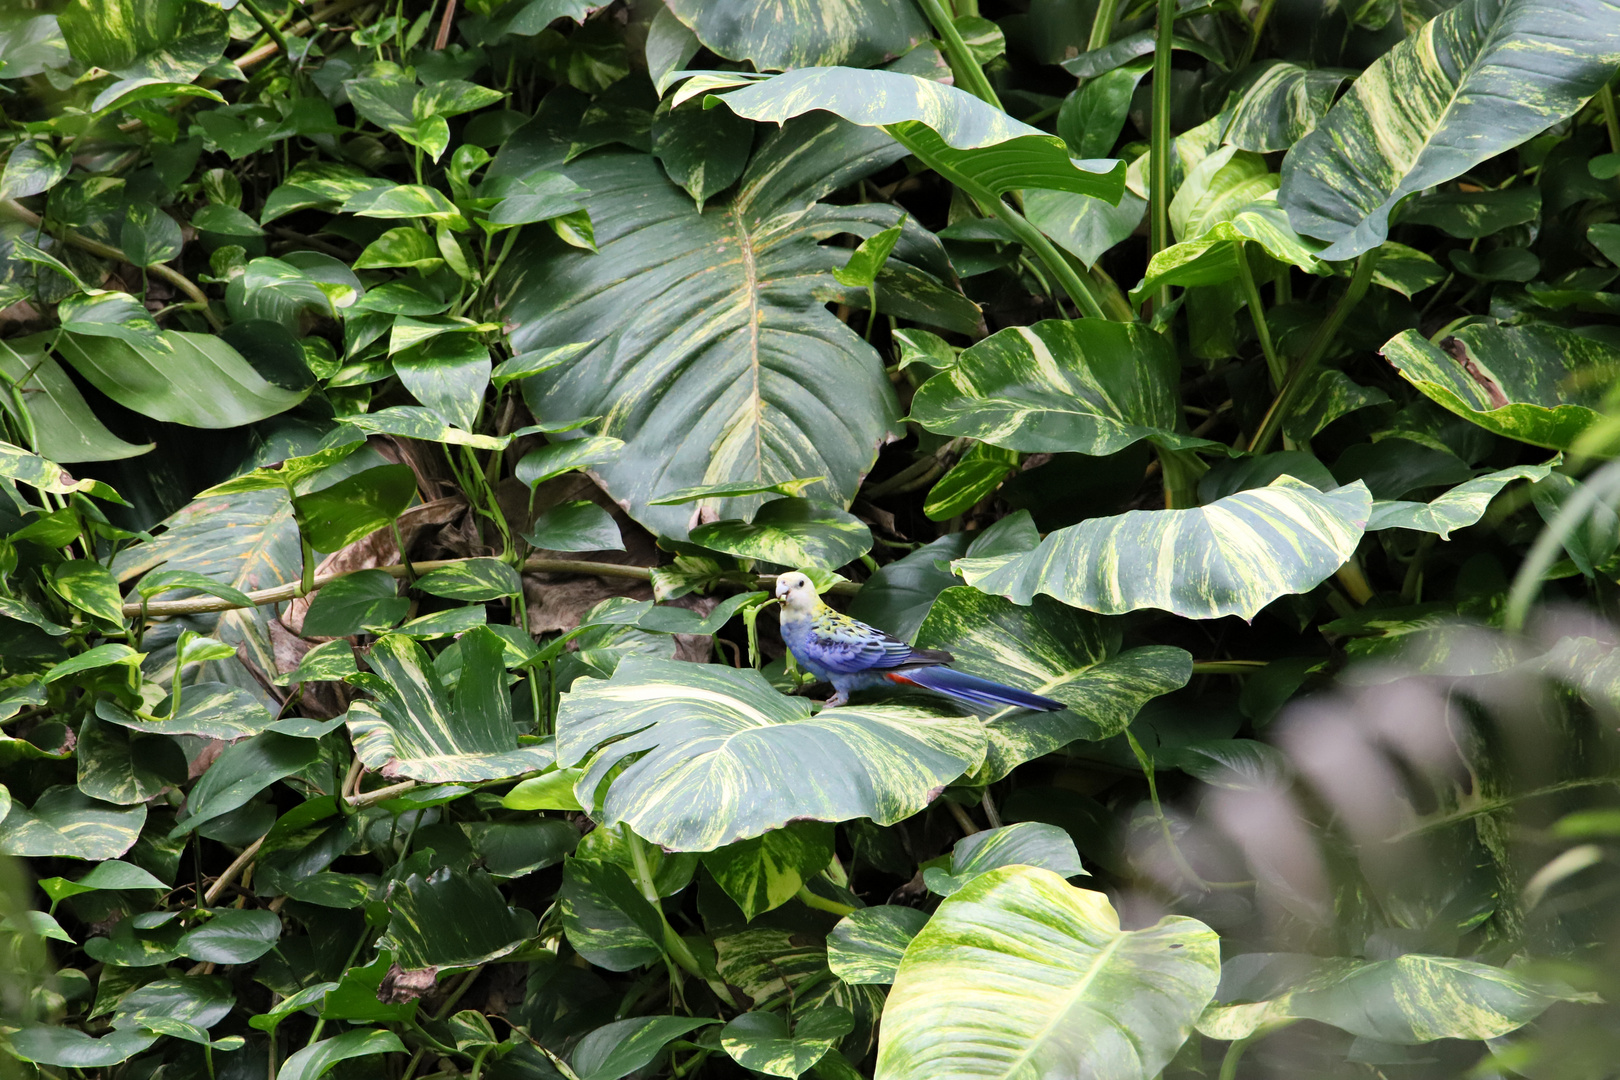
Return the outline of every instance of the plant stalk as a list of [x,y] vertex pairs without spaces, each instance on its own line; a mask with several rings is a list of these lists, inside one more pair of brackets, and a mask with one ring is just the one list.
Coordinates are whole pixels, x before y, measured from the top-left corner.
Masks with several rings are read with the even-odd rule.
[[[1168,206],[1170,199],[1170,122],[1172,37],[1175,12],[1175,0],[1159,0],[1154,59],[1152,91],[1151,156],[1150,258],[1169,246]],[[1169,303],[1170,290],[1167,284],[1158,289],[1157,303],[1160,308]]]
[[291,55],[287,40],[275,23],[261,10],[255,0],[240,0],[241,4],[259,25],[279,50],[290,59]]
[[998,109],[1002,108],[1000,101],[989,81],[955,26],[953,18],[939,0],[917,0],[937,33],[954,76],[963,89]]
[[837,915],[841,917],[848,915],[859,909],[818,895],[810,891],[807,886],[801,884],[796,894],[796,898],[809,907]]
[[987,203],[980,202],[981,209],[995,216],[1007,224],[1021,242],[1032,249],[1057,279],[1071,300],[1085,317],[1108,318],[1090,288],[1047,237],[1021,214],[999,197]]
[[1094,17],[1086,49],[1091,52],[1104,47],[1109,43],[1113,25],[1116,19],[1119,0],[1101,0]]
[[1272,378],[1273,389],[1280,391],[1287,375],[1286,366],[1277,353],[1269,329],[1261,296],[1247,257],[1246,244],[1239,243],[1237,257],[1239,271],[1238,278],[1249,310],[1256,334]]
[[1279,432],[1291,406],[1352,310],[1357,306],[1369,287],[1379,251],[1375,247],[1359,256],[1351,279],[1344,293],[1317,331],[1305,353],[1292,369],[1248,446],[1249,453],[1264,453]]

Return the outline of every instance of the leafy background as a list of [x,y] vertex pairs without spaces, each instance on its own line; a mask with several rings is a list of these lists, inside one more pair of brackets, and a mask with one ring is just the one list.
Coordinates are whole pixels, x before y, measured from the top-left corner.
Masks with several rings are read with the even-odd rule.
[[[1610,0],[831,0],[315,0],[12,0],[0,28],[0,1076],[557,1079],[677,1077],[1603,1077],[1616,1075],[1615,967],[1620,476],[1616,448],[1620,251],[1620,5]],[[970,671],[1063,700],[1065,711],[973,714],[931,698],[870,694],[830,713],[783,652],[768,591],[781,568],[807,569],[833,603]]]

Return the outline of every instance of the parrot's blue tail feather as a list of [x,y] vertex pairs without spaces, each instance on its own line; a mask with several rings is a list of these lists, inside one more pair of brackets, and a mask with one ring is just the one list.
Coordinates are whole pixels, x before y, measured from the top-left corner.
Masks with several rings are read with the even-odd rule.
[[886,677],[893,682],[917,685],[975,705],[1000,706],[1011,706],[1040,711],[1055,711],[1067,708],[1065,703],[1004,685],[943,666],[927,666],[888,673]]

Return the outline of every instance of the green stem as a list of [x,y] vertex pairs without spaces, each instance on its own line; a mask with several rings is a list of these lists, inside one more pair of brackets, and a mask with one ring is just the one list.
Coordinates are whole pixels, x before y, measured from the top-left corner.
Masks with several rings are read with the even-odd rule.
[[1141,767],[1148,785],[1151,803],[1172,860],[1180,871],[1193,883],[1202,889],[1210,889],[1209,885],[1186,860],[1175,840],[1169,821],[1162,808],[1156,786],[1155,766],[1153,760],[1142,747],[1128,727],[1125,732],[1128,742]]
[[939,37],[945,54],[960,87],[999,109],[1003,108],[999,99],[984,73],[955,26],[954,21],[939,0],[917,0]]
[[1192,451],[1159,448],[1157,452],[1163,478],[1163,487],[1167,509],[1191,508],[1197,505],[1196,486],[1198,479],[1208,470],[1208,466]]
[[670,924],[664,914],[647,855],[646,844],[628,825],[623,825],[622,832],[631,853],[637,884],[644,897],[658,914],[663,928],[663,949],[683,969],[694,977],[705,980],[717,996],[729,1006],[736,1008],[735,1001],[722,983],[707,978],[691,949]]
[[1092,51],[1105,47],[1109,42],[1118,7],[1118,0],[1101,0],[1094,18],[1087,45],[1087,50]]
[[797,899],[809,907],[837,915],[841,917],[848,915],[859,909],[852,906],[819,896],[810,891],[807,886],[801,884],[796,894]]
[[241,4],[261,27],[265,33],[288,60],[292,59],[287,40],[280,29],[273,21],[269,19],[254,0],[240,0]]
[[1193,662],[1192,673],[1196,675],[1229,674],[1235,675],[1256,673],[1268,666],[1269,662],[1261,661],[1228,660],[1224,661],[1213,661]]
[[1605,84],[1598,93],[1598,100],[1603,114],[1605,125],[1608,135],[1612,152],[1620,153],[1620,117],[1617,112],[1613,91],[1611,85]]
[[1344,293],[1317,331],[1305,353],[1292,369],[1247,449],[1252,454],[1264,453],[1278,433],[1289,409],[1332,342],[1349,314],[1359,303],[1367,291],[1378,256],[1378,249],[1374,248],[1359,256],[1354,272]]
[[1252,1035],[1235,1041],[1230,1044],[1223,1058],[1219,1074],[1218,1080],[1236,1080],[1238,1064],[1244,1052],[1257,1035]]
[[[302,571],[297,595],[301,596],[309,594],[315,587],[315,576],[316,566],[313,549],[307,538],[300,535],[302,558]],[[147,605],[148,610],[155,605]]]
[[1019,240],[1034,251],[1046,267],[1050,270],[1076,307],[1087,317],[1106,318],[1106,314],[1090,288],[1052,243],[1032,223],[998,196],[995,200],[981,201],[981,209],[997,217],[1009,226]]
[[1237,261],[1239,269],[1238,279],[1250,312],[1255,331],[1270,372],[1274,389],[1280,391],[1286,377],[1286,367],[1276,351],[1266,318],[1263,303],[1246,254],[1246,245],[1239,243]]
[[[1159,0],[1152,87],[1151,158],[1150,258],[1169,246],[1168,206],[1170,199],[1170,124],[1172,36],[1176,4],[1171,0]],[[1162,285],[1158,291],[1157,302],[1160,307],[1168,304],[1170,297],[1169,285]]]

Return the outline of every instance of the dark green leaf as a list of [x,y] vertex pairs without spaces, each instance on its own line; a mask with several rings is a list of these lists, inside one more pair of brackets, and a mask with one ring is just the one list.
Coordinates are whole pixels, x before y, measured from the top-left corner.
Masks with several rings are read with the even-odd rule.
[[299,526],[306,540],[318,551],[335,552],[394,522],[416,496],[416,477],[409,465],[384,465],[366,470],[313,493],[296,497],[293,502]]
[[209,429],[236,427],[280,413],[299,403],[306,393],[284,390],[265,381],[240,354],[218,337],[167,330],[150,346],[112,338],[64,335],[58,347],[62,356],[90,383],[121,405],[155,419]]
[[610,550],[625,550],[619,527],[608,512],[593,502],[580,500],[559,504],[537,516],[530,530],[522,535],[525,541],[537,549],[571,552]]
[[188,931],[181,937],[178,946],[181,954],[192,959],[221,964],[242,964],[257,959],[274,947],[281,935],[280,917],[274,911],[225,909],[218,911],[199,927]]
[[189,792],[183,814],[179,817],[172,835],[183,835],[240,807],[277,781],[304,769],[320,758],[317,741],[271,732],[265,732],[231,746],[224,750]]
[[509,907],[487,874],[477,871],[462,874],[445,867],[424,878],[414,874],[395,884],[389,894],[390,922],[387,936],[395,948],[397,963],[408,969],[481,965],[511,952],[535,932],[534,918],[526,911]]
[[630,971],[652,962],[661,955],[662,929],[661,917],[636,888],[623,869],[616,864],[572,857],[565,862],[563,881],[558,897],[562,926],[572,948],[591,962],[610,971]]
[[346,575],[323,586],[315,595],[305,615],[302,632],[314,637],[346,637],[368,628],[385,629],[394,625],[409,612],[410,602],[407,598],[398,596],[398,582],[381,570],[364,570]]

